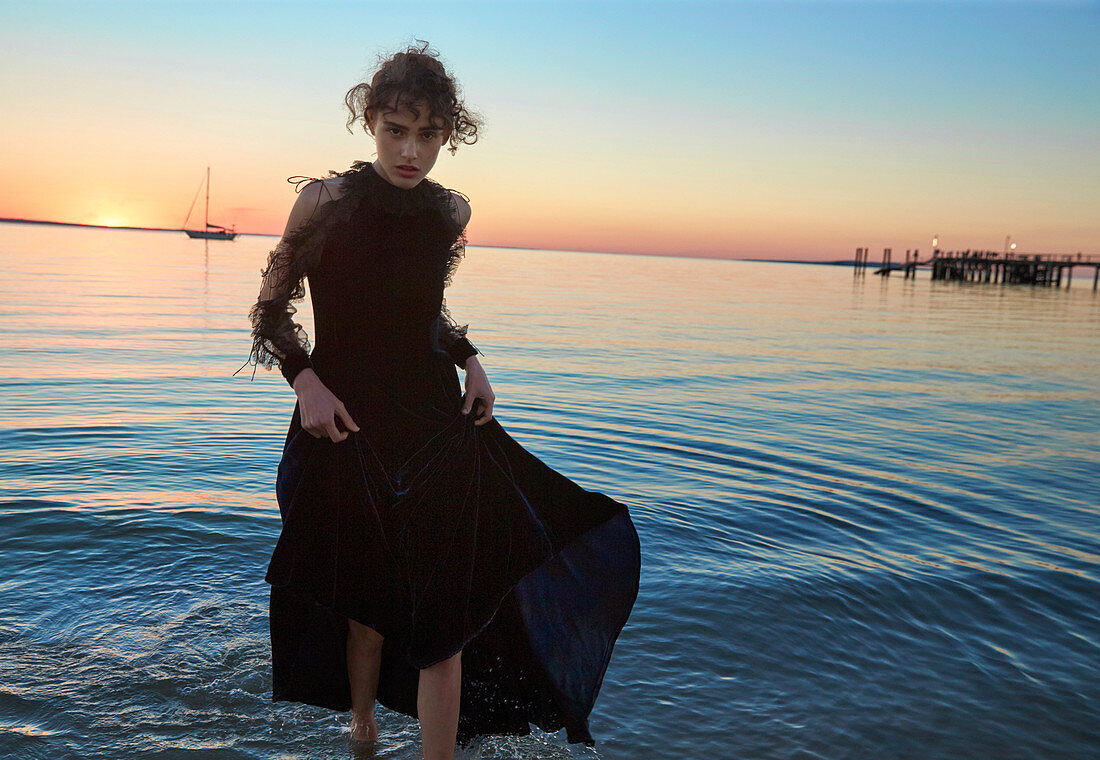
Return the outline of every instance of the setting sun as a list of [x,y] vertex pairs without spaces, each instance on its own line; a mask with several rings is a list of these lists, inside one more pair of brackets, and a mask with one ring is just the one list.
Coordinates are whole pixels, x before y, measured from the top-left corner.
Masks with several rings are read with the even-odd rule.
[[91,223],[98,225],[109,227],[120,227],[133,226],[131,222],[120,215],[114,214],[101,214]]

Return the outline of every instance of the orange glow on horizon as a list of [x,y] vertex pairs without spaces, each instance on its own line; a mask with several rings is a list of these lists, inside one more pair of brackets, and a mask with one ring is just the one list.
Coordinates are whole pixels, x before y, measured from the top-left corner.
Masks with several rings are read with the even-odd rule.
[[[1004,239],[1002,216],[989,210],[934,206],[922,188],[894,188],[880,196],[859,200],[817,189],[792,191],[761,177],[686,179],[673,173],[663,177],[655,189],[648,165],[597,184],[578,182],[576,167],[539,164],[540,182],[525,181],[489,150],[480,155],[442,161],[434,175],[440,183],[468,193],[475,213],[467,233],[469,244],[499,247],[727,258],[772,258],[835,260],[851,258],[856,247],[869,246],[876,255],[883,247],[928,249],[932,234],[942,233],[942,245],[953,249],[998,247]],[[165,166],[156,182],[148,165],[117,166],[109,155],[93,155],[64,174],[43,175],[30,160],[15,159],[0,195],[0,217],[99,225],[180,229],[203,169]],[[285,177],[297,173],[325,174],[318,166],[347,166],[352,159],[322,155],[309,157],[293,156],[261,170],[226,159],[213,173],[210,221],[245,233],[279,235],[296,196]],[[1024,248],[1055,253],[1089,252],[1090,228],[1073,229],[1037,219],[1033,227],[1014,226],[1014,238]],[[201,227],[203,198],[198,198],[188,226]],[[350,155],[366,158],[361,139],[351,141]]]
[[107,227],[127,227],[138,226],[126,218],[120,215],[102,214],[97,217],[96,221],[89,223]]

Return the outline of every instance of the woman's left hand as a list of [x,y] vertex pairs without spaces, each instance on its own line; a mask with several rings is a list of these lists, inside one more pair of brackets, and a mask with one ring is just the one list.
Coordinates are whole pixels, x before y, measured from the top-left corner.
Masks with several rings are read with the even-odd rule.
[[472,410],[476,400],[480,399],[482,403],[475,419],[475,425],[482,425],[492,420],[492,413],[495,396],[485,372],[476,356],[470,356],[465,363],[465,390],[464,401],[461,412],[468,415]]

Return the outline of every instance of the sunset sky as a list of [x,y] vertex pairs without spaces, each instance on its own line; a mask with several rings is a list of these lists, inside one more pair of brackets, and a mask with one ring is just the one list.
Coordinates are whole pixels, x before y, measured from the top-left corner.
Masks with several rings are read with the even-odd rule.
[[487,122],[481,142],[439,159],[434,178],[469,195],[475,213],[468,232],[471,244],[732,257],[848,259],[857,246],[928,249],[935,233],[945,248],[1001,248],[1007,235],[1024,251],[1100,252],[1100,3],[992,2],[445,2],[68,2],[0,0],[0,217],[178,228],[208,164],[214,173],[212,221],[252,232],[279,233],[294,199],[288,175],[320,175],[374,155],[369,136],[344,131],[343,95],[384,54],[421,37],[440,51]]

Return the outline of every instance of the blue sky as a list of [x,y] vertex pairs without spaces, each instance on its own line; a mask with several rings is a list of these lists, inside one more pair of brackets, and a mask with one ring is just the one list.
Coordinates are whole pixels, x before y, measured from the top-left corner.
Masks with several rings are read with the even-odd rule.
[[[471,235],[487,243],[734,255],[830,256],[862,244],[908,247],[937,232],[961,247],[992,244],[1010,231],[1040,249],[1100,250],[1100,109],[1100,3],[980,2],[547,2],[383,3],[219,2],[45,2],[0,4],[0,99],[9,115],[0,132],[8,185],[29,188],[21,197],[0,194],[0,216],[107,217],[157,225],[204,164],[211,163],[241,225],[274,227],[287,208],[280,177],[341,167],[371,151],[363,136],[343,132],[342,94],[384,54],[420,37],[441,51],[486,119],[484,141],[439,166],[440,179],[471,194],[477,209]],[[155,172],[166,185],[152,191],[141,182]],[[78,186],[59,188],[57,176],[71,171]]]

